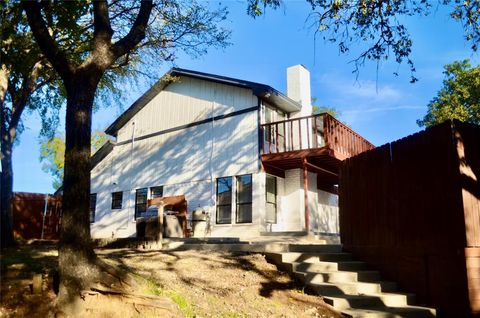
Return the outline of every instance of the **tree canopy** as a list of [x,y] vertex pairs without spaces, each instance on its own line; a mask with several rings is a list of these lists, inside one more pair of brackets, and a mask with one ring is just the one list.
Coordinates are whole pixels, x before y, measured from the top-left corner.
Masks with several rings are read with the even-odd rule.
[[23,130],[23,118],[25,112],[37,111],[42,119],[42,125],[41,134],[48,134],[56,124],[58,111],[62,103],[61,90],[55,73],[36,45],[33,38],[29,32],[29,28],[19,2],[0,2],[0,109],[1,163],[2,169],[0,190],[1,188],[1,243],[2,247],[13,244],[11,221],[10,199],[12,195],[13,180],[12,156],[14,144],[18,143],[19,137]]
[[[43,171],[50,174],[53,178],[52,184],[55,190],[61,187],[63,183],[64,166],[65,148],[65,137],[61,135],[51,138],[44,138],[41,143],[40,152],[40,161],[43,163],[42,168]],[[102,131],[96,130],[92,133],[91,142],[91,150],[93,154],[104,145],[110,138]]]
[[[460,22],[464,30],[464,36],[473,51],[477,51],[480,35],[480,2],[471,0],[462,1],[454,0],[398,0],[394,1],[388,0],[305,0],[312,6],[312,12],[309,16],[308,20],[315,31],[315,36],[321,36],[325,41],[337,44],[340,53],[348,53],[353,45],[364,44],[366,48],[360,55],[355,57],[353,61],[355,67],[354,72],[358,73],[359,69],[367,60],[378,61],[393,58],[398,64],[406,62],[410,69],[411,75],[411,82],[416,82],[414,62],[411,57],[413,41],[409,31],[404,22],[406,17],[413,16],[424,16],[435,12],[439,6],[446,6],[450,11],[450,17],[454,20]],[[282,5],[283,0],[249,0],[247,12],[254,17],[264,14],[267,8],[276,9]]]
[[312,113],[315,114],[327,113],[332,116],[335,117],[339,116],[339,111],[335,108],[322,105],[316,105],[317,103],[318,98],[314,97],[311,98],[312,108]]
[[428,105],[428,111],[424,118],[417,121],[417,125],[428,127],[441,123],[447,120],[457,119],[466,122],[480,124],[480,66],[472,66],[467,59],[462,61],[456,61],[450,64],[445,65],[443,86]]

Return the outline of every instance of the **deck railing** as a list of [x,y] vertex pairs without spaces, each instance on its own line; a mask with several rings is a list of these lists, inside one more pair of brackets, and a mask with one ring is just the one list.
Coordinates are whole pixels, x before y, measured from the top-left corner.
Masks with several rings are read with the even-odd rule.
[[350,128],[327,113],[296,118],[264,124],[261,125],[262,139],[263,143],[261,148],[264,154],[270,154],[326,147],[346,157],[350,157],[370,149],[374,148],[374,146]]

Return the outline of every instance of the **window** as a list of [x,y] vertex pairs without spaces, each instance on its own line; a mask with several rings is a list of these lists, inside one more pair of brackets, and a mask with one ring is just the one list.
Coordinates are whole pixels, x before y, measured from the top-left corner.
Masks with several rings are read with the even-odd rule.
[[145,213],[147,209],[147,197],[148,189],[146,188],[136,189],[135,206],[135,219],[142,216],[142,213]]
[[237,204],[236,213],[236,223],[252,223],[252,176],[250,173],[249,175],[237,176],[236,179],[236,200]]
[[90,223],[94,223],[95,222],[95,218],[96,204],[97,194],[90,194]]
[[234,178],[230,177],[217,178],[217,191],[216,195],[217,199],[216,222],[218,224],[230,224],[232,219],[232,182]]
[[[282,150],[286,151],[285,146],[285,126],[282,124],[278,124],[280,125],[266,126],[264,130],[264,150],[266,153],[275,152]],[[271,123],[285,120],[286,118],[285,113],[265,105],[264,112],[264,123]]]
[[112,201],[111,208],[114,209],[121,209],[122,207],[123,192],[113,192],[112,195]]
[[266,178],[266,222],[268,223],[277,224],[277,179],[273,176],[267,175]]
[[164,196],[163,195],[163,186],[158,186],[154,187],[151,187],[150,190],[150,197],[151,199]]

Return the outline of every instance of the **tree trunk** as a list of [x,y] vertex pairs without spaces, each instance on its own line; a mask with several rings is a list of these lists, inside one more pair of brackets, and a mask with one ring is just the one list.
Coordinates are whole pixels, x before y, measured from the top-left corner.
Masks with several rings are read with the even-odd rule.
[[[2,168],[0,189],[1,189],[1,236],[1,248],[12,246],[14,242],[13,235],[13,225],[11,203],[13,187],[13,179],[12,156],[12,143],[9,139],[7,134],[3,134],[5,129],[2,126],[1,157],[2,155],[1,164]],[[3,126],[6,123],[2,123]]]
[[92,83],[92,77],[84,76],[80,79],[78,75],[66,85],[67,92],[66,127],[66,141],[64,175],[63,210],[61,222],[59,246],[59,261],[60,289],[56,304],[67,311],[75,310],[75,304],[78,300],[81,291],[87,288],[98,275],[98,268],[95,254],[91,245],[89,214],[90,175],[90,155],[91,125],[92,110],[97,81]]
[[12,149],[16,130],[10,130],[9,123],[10,118],[7,115],[7,111],[5,107],[5,98],[8,88],[9,82],[8,78],[9,72],[5,66],[1,64],[0,71],[0,125],[1,151],[0,156],[1,160],[2,172],[0,172],[0,219],[1,225],[0,244],[2,248],[13,245],[13,232],[11,208],[11,202],[13,187]]

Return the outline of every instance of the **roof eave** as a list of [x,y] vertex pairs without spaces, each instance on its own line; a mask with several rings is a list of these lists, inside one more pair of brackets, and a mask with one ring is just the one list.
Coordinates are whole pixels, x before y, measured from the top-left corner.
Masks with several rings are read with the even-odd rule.
[[169,76],[185,76],[219,83],[253,90],[253,94],[257,96],[261,99],[287,112],[296,112],[301,109],[301,105],[268,85],[222,76],[195,71],[177,68],[172,68],[144,94],[139,98],[108,127],[105,132],[110,135],[116,137],[118,130],[122,127],[139,111],[161,91],[170,83]]
[[275,106],[288,113],[301,111],[301,105],[274,89],[272,87],[269,91],[261,92],[254,93],[261,99],[266,102]]
[[115,145],[109,139],[105,144],[92,155],[91,160],[91,169],[92,171],[95,167],[97,165],[112,151]]

